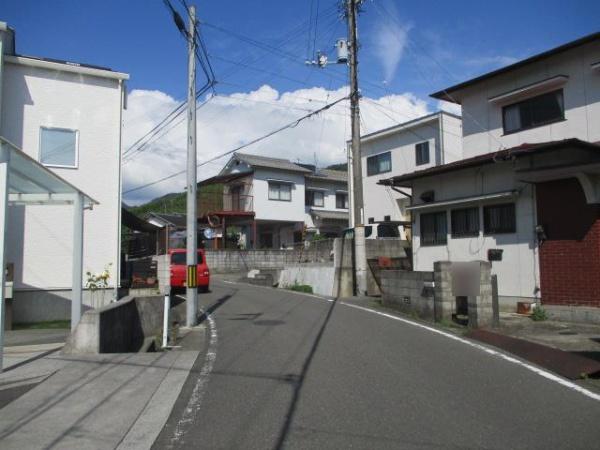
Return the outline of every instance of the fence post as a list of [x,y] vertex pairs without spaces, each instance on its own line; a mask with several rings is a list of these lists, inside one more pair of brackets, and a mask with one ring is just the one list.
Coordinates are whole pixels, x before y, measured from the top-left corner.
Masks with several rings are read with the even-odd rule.
[[491,277],[492,299],[492,309],[493,315],[492,326],[497,329],[500,325],[499,312],[498,282],[497,275],[493,274]]

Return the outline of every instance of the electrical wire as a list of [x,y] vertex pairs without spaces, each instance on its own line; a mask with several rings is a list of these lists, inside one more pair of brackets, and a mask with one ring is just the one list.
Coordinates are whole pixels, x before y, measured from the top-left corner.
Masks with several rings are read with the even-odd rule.
[[[229,155],[266,139],[282,131],[290,128],[294,128],[303,121],[328,109],[345,100],[349,100],[349,97],[344,97],[326,105],[319,109],[311,112],[277,129],[228,151],[227,151],[207,160],[197,164],[197,167],[200,167],[223,157]],[[123,192],[124,195],[152,186],[182,174],[186,172],[186,170],[182,170],[146,184],[133,188]]]

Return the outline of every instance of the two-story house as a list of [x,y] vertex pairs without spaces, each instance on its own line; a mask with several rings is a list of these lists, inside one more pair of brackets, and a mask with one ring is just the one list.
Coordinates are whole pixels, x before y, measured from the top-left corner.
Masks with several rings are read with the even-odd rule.
[[[83,264],[83,280],[72,280],[73,217],[70,211],[62,206],[9,206],[7,223],[7,260],[14,267],[14,319],[18,321],[69,319],[71,288],[77,282],[86,283],[86,271],[97,273],[108,267],[110,272],[109,286],[113,288],[118,284],[119,266],[121,191],[121,145],[122,113],[125,97],[125,81],[128,75],[104,68],[71,62],[19,55],[15,52],[13,31],[3,23],[1,29],[3,49],[0,67],[0,134],[30,157],[96,200],[98,204],[85,213]],[[85,291],[83,304],[92,305],[91,292]],[[114,292],[96,295],[110,301]]]
[[[410,173],[416,170],[446,164],[462,158],[462,131],[461,118],[445,111],[440,111],[366,135],[361,137],[361,151],[363,178],[364,218],[367,224],[372,224],[374,237],[382,233],[377,232],[378,228],[386,225],[374,225],[381,222],[405,222],[410,220],[410,215],[405,208],[409,205],[410,201],[406,194],[410,194],[410,189],[400,192],[389,187],[378,184],[381,179]],[[406,234],[401,227],[402,235]]]
[[516,301],[540,301],[553,316],[600,322],[600,158],[600,34],[596,33],[433,94],[434,98],[461,104],[463,113],[463,160],[391,178],[383,183],[400,188],[412,188],[412,203],[407,209],[413,213],[413,250],[415,270],[432,270],[434,261],[491,260],[493,273],[497,274],[501,307],[513,309]]
[[[297,164],[285,159],[239,153],[235,153],[217,176],[200,183],[198,198],[199,217],[215,229],[215,236],[227,236],[228,230],[236,229],[239,236],[238,246],[245,248],[266,248],[271,249],[288,248],[305,239],[308,233],[324,234],[328,236],[339,235],[347,225],[348,207],[346,173],[329,170],[316,171],[306,165]],[[222,185],[222,192],[206,189],[216,183]]]

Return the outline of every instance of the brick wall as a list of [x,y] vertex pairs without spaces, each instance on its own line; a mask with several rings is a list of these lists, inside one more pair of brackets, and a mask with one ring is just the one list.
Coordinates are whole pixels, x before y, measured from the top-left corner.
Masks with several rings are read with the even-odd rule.
[[536,186],[538,223],[544,226],[547,238],[540,246],[540,278],[542,303],[550,305],[565,305],[595,307],[600,307],[600,205],[587,205],[582,188],[575,178],[541,183]]

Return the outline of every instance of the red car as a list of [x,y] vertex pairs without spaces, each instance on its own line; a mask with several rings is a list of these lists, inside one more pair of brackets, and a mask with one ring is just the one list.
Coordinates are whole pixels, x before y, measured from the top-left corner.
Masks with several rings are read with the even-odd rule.
[[[170,280],[172,291],[179,291],[186,288],[187,269],[186,260],[186,249],[169,249],[170,267]],[[198,252],[197,279],[197,289],[201,292],[208,292],[209,289],[210,275],[209,269],[206,263],[204,252],[201,248]]]

